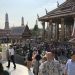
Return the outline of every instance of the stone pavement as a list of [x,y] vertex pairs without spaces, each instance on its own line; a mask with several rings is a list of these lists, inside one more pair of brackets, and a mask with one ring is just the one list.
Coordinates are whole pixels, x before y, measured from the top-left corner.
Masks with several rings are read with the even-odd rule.
[[26,69],[28,68],[22,65],[16,64],[16,69],[14,71],[13,64],[13,63],[10,64],[10,68],[8,69],[7,67],[6,69],[7,63],[6,61],[5,63],[3,63],[4,70],[7,70],[10,74],[11,75],[33,75],[33,74],[30,70]]

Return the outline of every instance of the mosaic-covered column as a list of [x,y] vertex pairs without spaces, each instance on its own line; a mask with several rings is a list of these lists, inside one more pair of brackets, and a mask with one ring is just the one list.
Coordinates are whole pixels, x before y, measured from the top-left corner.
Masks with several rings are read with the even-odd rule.
[[59,24],[57,23],[55,23],[55,38],[57,42],[59,39]]
[[74,18],[74,23],[73,27],[72,36],[75,37],[75,16]]
[[71,25],[66,25],[66,38],[68,38],[68,40],[71,36]]
[[43,32],[42,33],[42,39],[44,42],[45,38],[45,21],[42,21]]
[[47,22],[47,29],[46,27],[47,36],[46,36],[48,43],[49,41],[49,30],[50,32],[49,27],[49,22]]
[[52,35],[53,29],[52,20],[49,20],[49,38],[50,42],[52,39]]
[[65,33],[64,28],[64,18],[61,18],[61,41],[64,41],[64,37]]

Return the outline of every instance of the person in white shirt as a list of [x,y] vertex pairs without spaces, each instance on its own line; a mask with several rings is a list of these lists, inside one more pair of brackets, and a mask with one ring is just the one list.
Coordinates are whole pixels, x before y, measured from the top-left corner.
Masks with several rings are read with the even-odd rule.
[[12,60],[14,67],[15,70],[16,68],[16,66],[14,56],[14,50],[12,45],[10,45],[10,48],[8,50],[8,64],[7,68],[10,68],[10,61]]

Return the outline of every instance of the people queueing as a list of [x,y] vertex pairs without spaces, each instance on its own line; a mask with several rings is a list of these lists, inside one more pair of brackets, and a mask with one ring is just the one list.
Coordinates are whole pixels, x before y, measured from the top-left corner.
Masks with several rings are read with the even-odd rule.
[[72,51],[71,54],[71,59],[70,59],[67,61],[65,71],[64,75],[74,75],[75,73],[75,51]]
[[60,63],[56,60],[54,56],[54,52],[48,52],[46,53],[47,61],[44,62],[42,68],[41,67],[42,75],[62,75],[61,72],[62,68],[61,70],[61,66]]
[[8,61],[8,64],[7,68],[10,68],[10,61],[12,61],[14,66],[14,69],[16,69],[15,59],[15,55],[14,57],[15,53],[12,45],[10,45],[9,49],[7,51],[7,55],[8,59],[7,57]]

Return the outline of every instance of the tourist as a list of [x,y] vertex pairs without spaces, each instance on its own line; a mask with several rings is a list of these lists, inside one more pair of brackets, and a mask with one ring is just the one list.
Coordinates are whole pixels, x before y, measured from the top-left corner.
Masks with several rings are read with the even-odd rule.
[[44,62],[41,70],[42,70],[42,75],[61,75],[61,67],[58,61],[56,60],[55,60],[54,56],[54,52],[47,52],[46,57],[47,55],[47,61]]
[[42,61],[40,66],[39,67],[39,75],[42,75],[42,68],[45,61],[47,61],[47,59],[46,55],[44,56],[43,56],[41,61]]
[[0,75],[3,75],[3,67],[1,63],[0,64]]
[[10,48],[8,50],[8,64],[7,68],[10,68],[10,61],[12,60],[14,67],[15,70],[16,68],[16,66],[14,56],[14,50],[12,45],[10,45]]
[[38,75],[40,62],[41,57],[40,54],[37,54],[35,57],[33,67],[33,71],[34,75]]
[[0,63],[0,75],[9,75],[9,73],[3,69],[2,63]]
[[75,73],[75,51],[72,51],[71,54],[71,59],[70,59],[67,61],[65,71],[64,75],[74,75]]
[[47,58],[46,55],[42,57],[42,62],[43,64],[46,60],[47,62]]
[[27,68],[28,74],[29,75],[33,75],[32,70],[31,72],[32,66],[32,59],[28,57],[27,58],[27,59],[24,63],[25,67]]
[[0,52],[0,63],[2,63],[2,56]]

